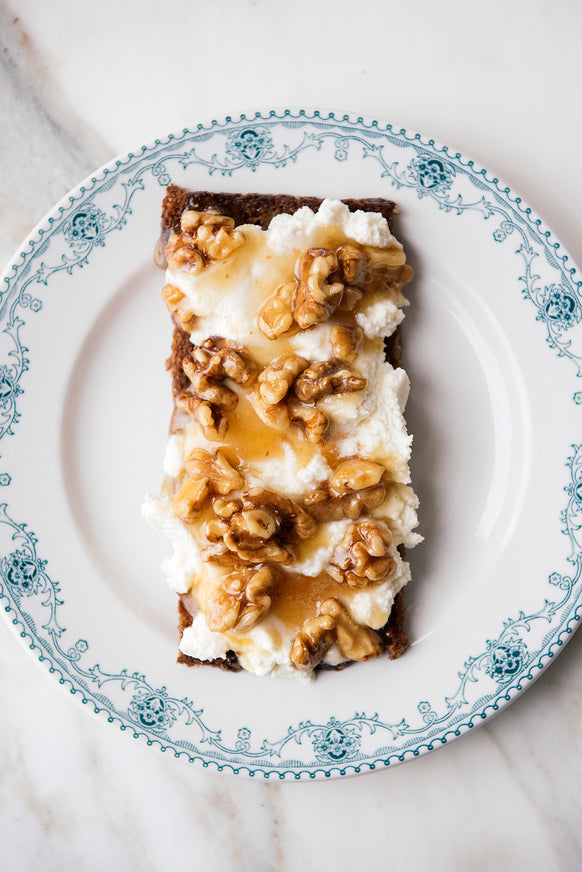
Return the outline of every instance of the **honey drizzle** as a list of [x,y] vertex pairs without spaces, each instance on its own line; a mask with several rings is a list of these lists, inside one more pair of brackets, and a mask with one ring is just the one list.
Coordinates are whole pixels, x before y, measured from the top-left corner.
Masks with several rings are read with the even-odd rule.
[[237,390],[238,402],[235,408],[228,414],[228,428],[222,445],[230,451],[242,465],[268,459],[284,459],[284,445],[289,445],[298,458],[300,463],[305,466],[319,453],[320,448],[303,438],[297,425],[291,425],[288,429],[281,431],[268,426],[258,417],[251,403],[247,391]]
[[256,414],[246,392],[237,390],[238,400],[237,406],[228,414],[228,428],[222,444],[233,451],[241,463],[279,457],[283,456],[281,433],[265,425]]
[[321,603],[332,596],[341,599],[345,596],[346,586],[333,580],[327,573],[322,572],[315,576],[308,576],[297,573],[282,571],[271,594],[272,603],[270,613],[281,621],[292,634],[297,634],[307,619],[315,616]]

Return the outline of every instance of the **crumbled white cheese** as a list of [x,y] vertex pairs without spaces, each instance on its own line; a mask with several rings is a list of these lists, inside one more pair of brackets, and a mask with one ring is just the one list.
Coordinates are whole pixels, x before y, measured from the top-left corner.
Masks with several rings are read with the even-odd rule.
[[363,330],[366,337],[370,339],[387,337],[391,335],[402,321],[404,317],[404,312],[386,297],[375,301],[364,307],[360,311],[356,313],[356,322]]
[[152,527],[172,541],[174,548],[173,554],[164,561],[162,569],[166,575],[170,588],[180,594],[188,593],[192,584],[193,577],[202,571],[202,563],[198,549],[190,534],[174,513],[170,500],[166,498],[148,495],[143,503],[142,512],[145,518]]
[[247,464],[245,469],[247,480],[250,486],[255,487],[261,486],[273,489],[290,497],[296,497],[314,489],[317,485],[328,478],[331,473],[331,469],[324,456],[317,452],[304,467],[289,442],[283,442],[283,458],[267,458]]
[[243,668],[257,675],[262,676],[274,674],[302,679],[306,676],[292,667],[290,661],[290,652],[292,641],[289,633],[285,633],[282,623],[268,614],[265,619],[250,630],[248,634],[249,644],[244,644],[236,651],[240,663]]
[[191,626],[184,629],[179,647],[182,653],[200,660],[212,660],[218,658],[224,658],[229,649],[229,642],[227,637],[223,634],[211,631],[208,627],[203,614],[199,612],[193,619]]
[[282,254],[291,249],[305,250],[318,244],[322,230],[327,232],[330,228],[334,228],[350,239],[360,244],[383,247],[393,244],[400,245],[391,234],[387,221],[380,213],[357,211],[353,212],[341,201],[325,199],[316,213],[306,206],[291,215],[281,214],[274,217],[270,223],[268,245],[277,254]]
[[370,514],[376,519],[384,521],[391,531],[396,546],[402,544],[407,548],[412,548],[422,541],[423,537],[414,531],[418,524],[417,510],[419,503],[418,497],[410,486],[392,483],[389,488],[387,496],[384,502]]
[[174,478],[178,478],[181,474],[184,468],[185,442],[183,433],[179,432],[170,435],[167,442],[164,460],[164,471],[167,476]]
[[312,362],[323,361],[329,359],[332,355],[330,336],[332,325],[328,323],[323,323],[309,329],[301,331],[291,337],[290,342],[294,352]]

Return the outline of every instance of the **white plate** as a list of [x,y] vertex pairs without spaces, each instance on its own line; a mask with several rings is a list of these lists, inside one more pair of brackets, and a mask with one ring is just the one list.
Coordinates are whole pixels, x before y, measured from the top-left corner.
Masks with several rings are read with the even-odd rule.
[[[135,737],[210,768],[288,779],[354,774],[392,765],[442,745],[479,724],[526,688],[560,649],[578,624],[581,590],[582,447],[579,438],[582,363],[580,274],[551,232],[514,193],[468,159],[431,140],[373,121],[302,112],[272,112],[184,131],[110,163],[67,196],[33,232],[5,272],[1,294],[0,459],[0,592],[6,616],[38,659],[92,709]],[[410,649],[402,659],[358,664],[309,684],[176,666],[175,601],[158,568],[169,547],[143,522],[139,508],[145,492],[158,490],[170,405],[168,377],[164,369],[171,329],[160,296],[162,276],[151,261],[164,189],[169,181],[198,189],[395,198],[401,211],[397,227],[416,272],[404,331],[406,364],[413,384],[407,415],[415,440],[412,478],[421,499],[421,530],[427,541],[410,554],[414,580],[407,590]]]

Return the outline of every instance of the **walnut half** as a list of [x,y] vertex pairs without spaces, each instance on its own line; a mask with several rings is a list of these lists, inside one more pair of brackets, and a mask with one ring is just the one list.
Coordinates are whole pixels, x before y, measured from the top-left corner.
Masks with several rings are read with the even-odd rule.
[[357,457],[352,457],[339,462],[330,479],[324,482],[316,489],[305,496],[303,502],[305,508],[318,522],[325,522],[346,519],[357,520],[363,512],[376,508],[385,501],[388,478],[387,470],[380,464]]
[[335,309],[341,301],[344,289],[344,283],[331,280],[338,269],[338,260],[336,255],[332,250],[324,248],[313,248],[306,251],[299,261],[296,271],[299,281],[293,304],[293,316],[298,325],[303,329],[328,320]]
[[172,233],[165,248],[165,254],[170,270],[176,271],[185,270],[196,276],[203,271],[209,262],[226,260],[235,250],[245,243],[244,233],[234,227],[234,220],[214,212],[199,212],[190,210],[184,212],[181,218],[181,233]]
[[314,403],[326,395],[360,391],[366,387],[367,379],[353,372],[347,364],[338,358],[333,357],[328,360],[313,363],[301,373],[294,383],[294,393],[300,401],[309,404]]
[[376,632],[355,622],[341,603],[336,598],[329,598],[320,604],[318,615],[305,622],[302,628],[293,641],[289,659],[298,670],[310,670],[321,661],[335,641],[343,655],[350,660],[363,661],[380,656],[383,650],[380,638]]
[[179,323],[186,332],[193,330],[197,319],[196,314],[191,303],[188,299],[178,288],[171,284],[166,284],[162,290],[162,298],[166,305],[170,313]]
[[328,569],[329,575],[337,581],[345,583],[352,587],[362,588],[388,579],[395,572],[396,564],[389,550],[392,543],[391,533],[385,525],[369,520],[365,520],[349,527],[334,551]]
[[183,392],[177,396],[175,402],[176,408],[185,412],[196,421],[197,421],[202,431],[208,440],[214,442],[219,442],[223,440],[226,434],[228,427],[228,421],[224,413],[219,407],[201,399],[197,396],[191,393]]
[[228,424],[226,416],[236,405],[238,401],[237,394],[225,383],[228,378],[243,387],[250,386],[256,377],[258,367],[245,349],[236,343],[219,337],[213,337],[206,340],[199,346],[194,346],[189,356],[185,357],[182,363],[183,370],[192,386],[192,394],[185,392],[178,396],[176,405],[197,420],[207,438],[212,441],[218,441],[224,437]]
[[307,620],[298,634],[293,641],[290,653],[290,661],[297,668],[303,670],[310,670],[321,661],[335,640],[335,622],[332,616],[326,615],[319,615]]
[[295,559],[295,543],[297,538],[306,539],[313,535],[316,529],[316,522],[297,504],[283,495],[261,488],[254,488],[231,500],[215,499],[212,507],[216,517],[206,522],[205,533],[209,544],[203,551],[203,557],[210,562],[225,565],[236,563],[277,563],[288,565]]
[[362,344],[363,336],[363,330],[359,326],[353,327],[337,324],[332,327],[330,334],[330,342],[332,350],[334,356],[341,360],[349,363],[353,363]]
[[212,454],[204,449],[199,448],[192,450],[184,462],[188,478],[173,498],[174,509],[179,518],[185,521],[191,521],[195,519],[211,494],[226,495],[244,486],[244,478],[230,463],[223,450],[219,449]]
[[328,429],[329,422],[327,416],[324,412],[313,407],[302,403],[294,397],[290,397],[287,404],[291,422],[300,426],[305,437],[309,442],[314,443],[321,441],[325,436]]
[[271,428],[281,431],[287,430],[292,423],[297,424],[308,441],[317,442],[322,440],[327,430],[328,420],[325,414],[309,405],[305,405],[290,393],[297,378],[310,364],[307,360],[297,355],[289,355],[278,358],[262,371],[258,379],[258,389],[250,399],[254,409],[261,420]]
[[299,374],[308,367],[308,360],[294,354],[277,358],[267,367],[261,373],[258,379],[258,393],[265,402],[270,405],[275,405],[285,398],[291,386]]
[[269,610],[271,605],[271,590],[276,580],[276,571],[274,567],[237,565],[207,597],[205,615],[208,628],[213,632],[242,631],[249,630],[261,620]]
[[264,302],[258,311],[258,325],[263,334],[272,340],[289,331],[293,325],[293,302],[295,297],[297,285],[295,279],[279,285],[276,289]]

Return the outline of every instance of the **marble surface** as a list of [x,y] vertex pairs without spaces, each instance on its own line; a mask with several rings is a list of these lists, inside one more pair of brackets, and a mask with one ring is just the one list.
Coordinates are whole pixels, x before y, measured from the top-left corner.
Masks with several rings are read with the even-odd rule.
[[[273,106],[302,106],[365,114],[428,133],[470,154],[523,194],[556,232],[578,263],[582,263],[582,175],[579,169],[582,6],[575,0],[495,0],[471,10],[459,0],[383,4],[362,0],[355,11],[336,1],[225,0],[213,5],[194,0],[169,0],[164,6],[152,0],[87,4],[65,0],[0,2],[2,69],[0,81],[0,253],[3,264],[49,207],[87,174],[118,153],[196,121]],[[252,781],[200,771],[134,741],[86,711],[37,666],[3,623],[0,627],[0,870],[45,870],[234,870],[253,872],[385,867],[418,870],[576,870],[582,866],[582,810],[579,787],[582,771],[582,634],[577,633],[558,659],[521,698],[483,728],[425,757],[387,771],[341,781],[293,785]]]

